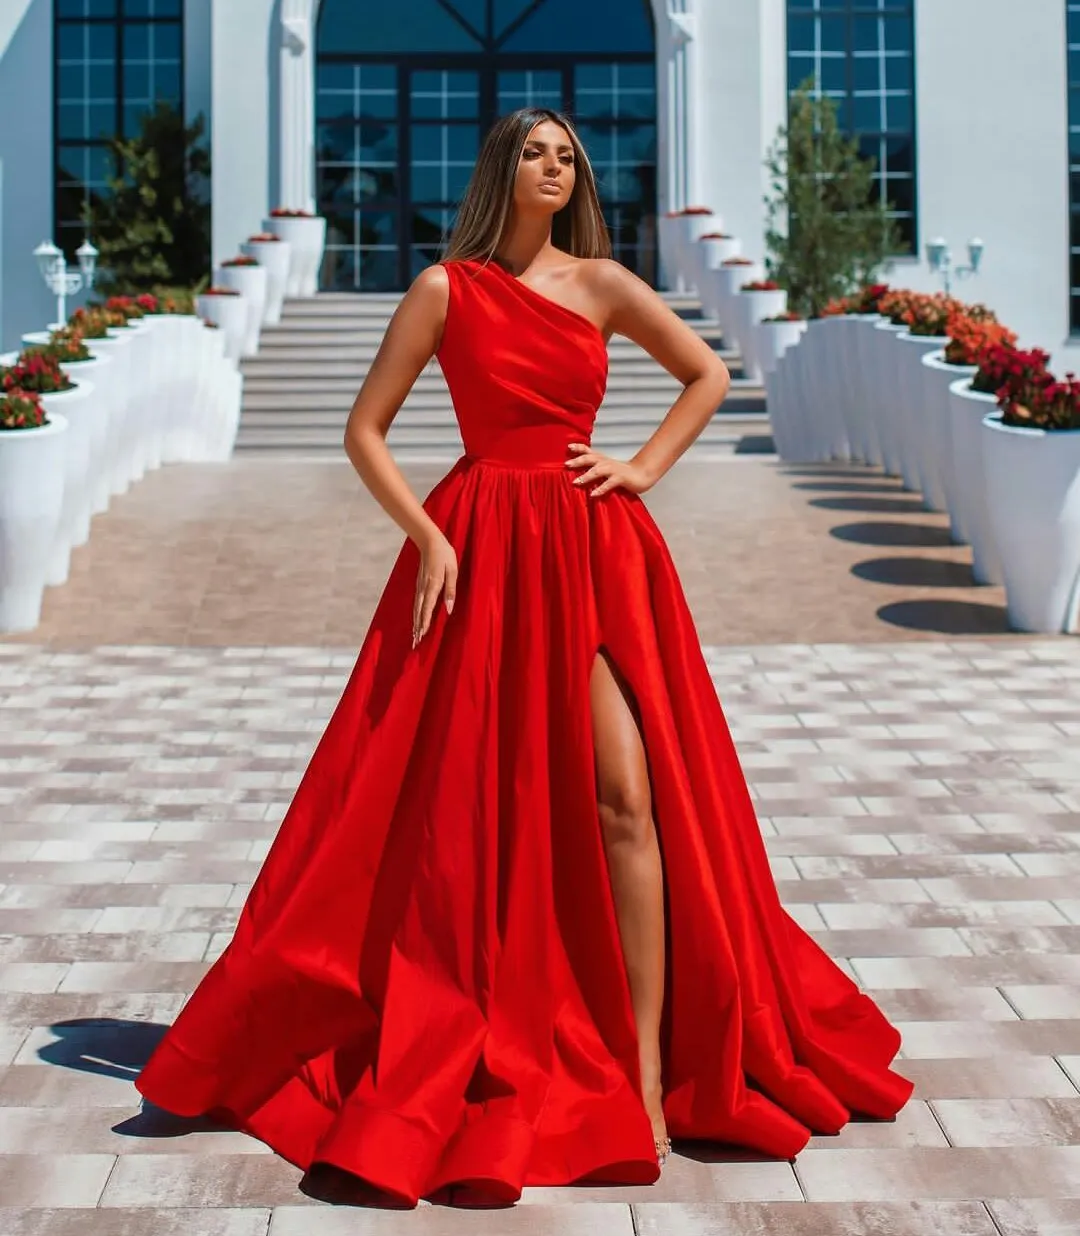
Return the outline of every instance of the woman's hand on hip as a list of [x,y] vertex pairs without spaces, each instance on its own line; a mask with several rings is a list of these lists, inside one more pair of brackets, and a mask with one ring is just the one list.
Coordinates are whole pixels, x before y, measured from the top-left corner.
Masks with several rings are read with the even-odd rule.
[[414,649],[429,629],[440,594],[444,594],[444,602],[448,616],[452,612],[456,595],[458,572],[458,563],[456,551],[442,532],[430,536],[420,547],[421,560],[418,573],[414,605],[412,631],[412,645]]
[[582,487],[594,481],[600,481],[588,493],[589,498],[596,498],[619,487],[635,494],[645,493],[652,486],[653,481],[641,466],[630,461],[617,460],[596,451],[583,443],[570,443],[567,449],[573,452],[573,457],[565,462],[569,469],[588,469],[574,479],[574,484]]

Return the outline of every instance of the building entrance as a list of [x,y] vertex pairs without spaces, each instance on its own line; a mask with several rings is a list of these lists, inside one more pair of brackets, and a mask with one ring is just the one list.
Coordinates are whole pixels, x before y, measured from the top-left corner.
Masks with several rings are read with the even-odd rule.
[[323,0],[319,24],[316,87],[316,195],[319,212],[328,219],[327,247],[321,279],[323,290],[380,291],[403,289],[438,254],[472,170],[482,136],[498,116],[522,106],[550,106],[572,115],[593,163],[617,258],[648,280],[655,283],[656,149],[655,52],[648,0],[487,0],[409,0],[394,6],[383,0]]

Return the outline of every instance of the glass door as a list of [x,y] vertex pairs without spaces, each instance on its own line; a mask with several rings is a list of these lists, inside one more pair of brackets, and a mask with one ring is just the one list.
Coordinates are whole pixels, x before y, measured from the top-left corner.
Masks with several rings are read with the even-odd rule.
[[317,205],[329,223],[321,283],[325,291],[388,291],[406,288],[419,272],[438,257],[475,164],[482,136],[498,116],[523,106],[547,106],[574,115],[597,176],[599,191],[617,258],[649,282],[655,282],[656,147],[654,67],[651,60],[606,59],[582,63],[516,57],[455,57],[451,59],[338,63],[321,61],[317,72]]

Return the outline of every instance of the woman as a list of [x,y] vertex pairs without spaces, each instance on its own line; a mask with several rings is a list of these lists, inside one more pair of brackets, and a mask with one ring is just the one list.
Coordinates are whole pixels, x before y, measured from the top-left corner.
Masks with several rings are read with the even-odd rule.
[[[209,1113],[260,1138],[297,1165],[333,1164],[407,1204],[456,1186],[513,1202],[524,1185],[655,1181],[675,1133],[792,1157],[814,1132],[837,1132],[854,1110],[888,1119],[907,1101],[912,1085],[889,1069],[900,1035],[782,910],[741,772],[666,545],[640,499],[694,441],[729,388],[725,365],[647,286],[612,260],[590,164],[567,118],[530,108],[502,119],[485,140],[444,261],[421,274],[402,300],[347,422],[345,449],[364,482],[407,535],[350,679],[243,910],[234,939],[185,1007],[136,1083],[152,1102],[183,1115]],[[635,341],[684,384],[682,394],[646,445],[627,463],[592,450],[588,440],[607,377],[607,339],[616,332]],[[415,379],[435,354],[452,391],[467,453],[420,504],[386,449],[385,434]]]

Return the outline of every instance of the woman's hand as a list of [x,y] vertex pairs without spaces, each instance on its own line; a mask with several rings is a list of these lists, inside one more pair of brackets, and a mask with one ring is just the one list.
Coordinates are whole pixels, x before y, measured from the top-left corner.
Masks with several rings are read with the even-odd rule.
[[441,593],[445,592],[444,602],[448,616],[452,612],[456,593],[458,573],[458,564],[456,552],[446,537],[440,532],[432,535],[420,545],[421,561],[418,573],[413,615],[412,634],[412,645],[414,649],[429,629],[436,605]]
[[581,443],[572,443],[567,447],[575,456],[565,462],[570,469],[589,469],[574,479],[574,485],[583,486],[594,480],[600,480],[600,484],[589,490],[589,498],[596,498],[616,488],[622,488],[634,494],[644,493],[652,486],[653,481],[641,466],[632,462],[618,460],[602,454]]

